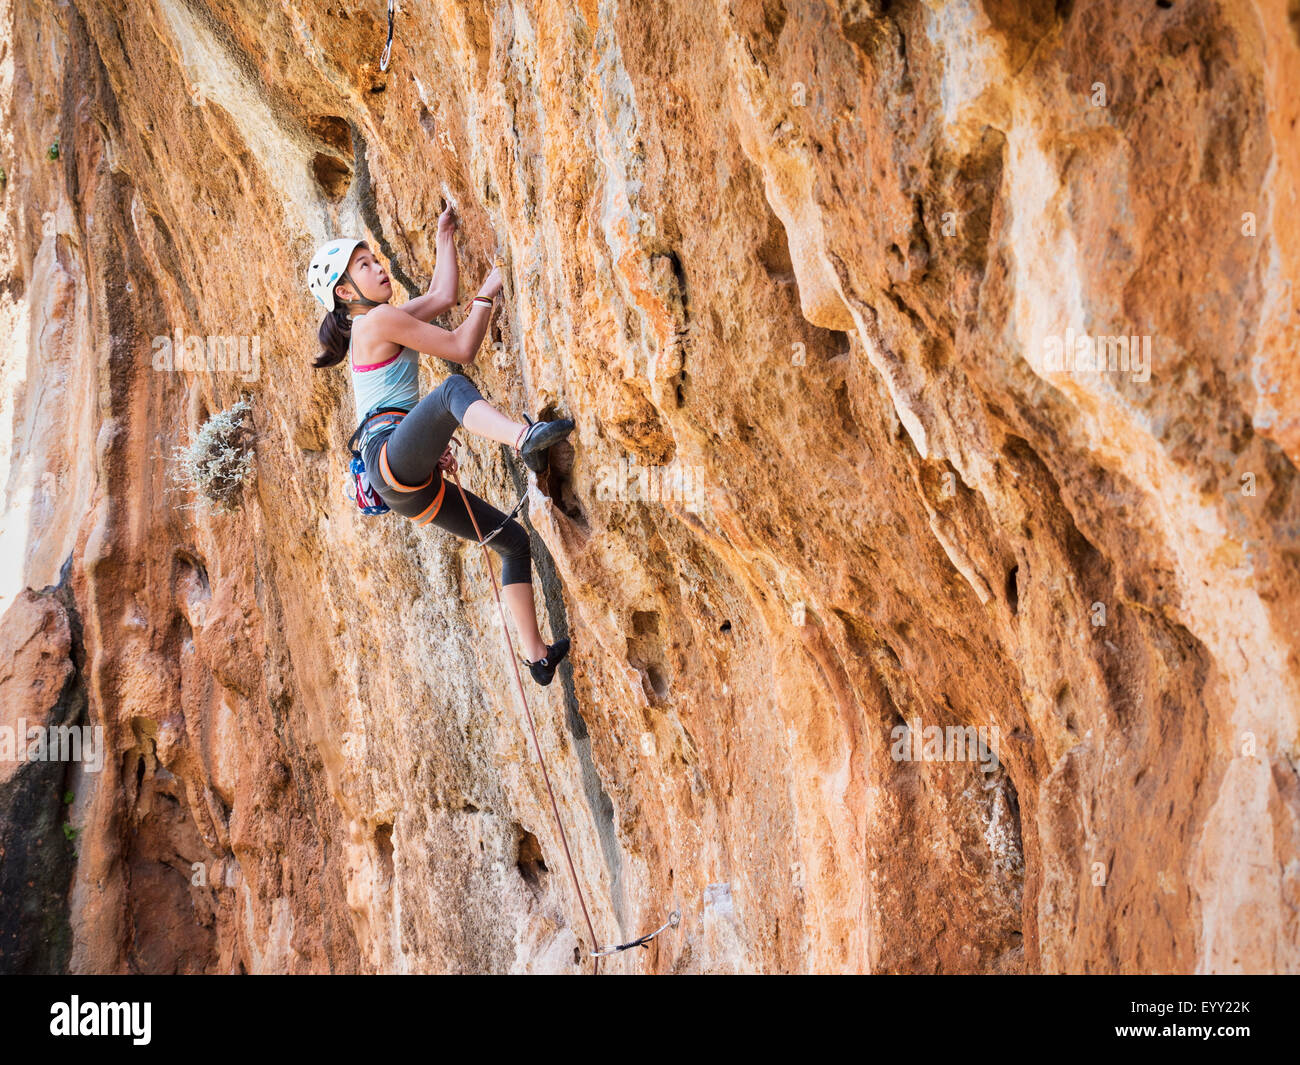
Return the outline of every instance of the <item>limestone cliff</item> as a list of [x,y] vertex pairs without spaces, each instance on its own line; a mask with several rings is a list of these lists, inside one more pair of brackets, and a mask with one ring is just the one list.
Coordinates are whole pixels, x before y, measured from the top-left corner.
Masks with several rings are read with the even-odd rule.
[[[680,908],[681,926],[602,964],[604,972],[1086,972],[1300,971],[1300,528],[1299,268],[1300,18],[1285,0],[807,0],[441,0],[401,4],[387,71],[383,0],[0,0],[0,201],[1,724],[25,720],[103,727],[103,769],[44,762],[0,768],[0,969],[145,972],[589,971],[589,940],[512,684],[482,552],[437,530],[358,513],[341,491],[353,408],[345,369],[313,370],[319,312],[303,281],[313,248],[335,234],[363,235],[386,260],[404,300],[428,283],[442,201],[458,206],[464,298],[499,253],[506,264],[506,302],[470,376],[505,411],[575,418],[573,443],[539,479],[498,446],[471,437],[462,480],[506,510],[526,490],[546,632],[573,638],[572,665],[529,697],[600,945],[632,940]],[[172,451],[243,394],[252,402],[256,476],[234,514],[187,506],[168,478]],[[156,337],[255,340],[245,365],[166,369]],[[981,730],[997,761],[951,757],[958,729]],[[448,370],[427,357],[426,390]]]

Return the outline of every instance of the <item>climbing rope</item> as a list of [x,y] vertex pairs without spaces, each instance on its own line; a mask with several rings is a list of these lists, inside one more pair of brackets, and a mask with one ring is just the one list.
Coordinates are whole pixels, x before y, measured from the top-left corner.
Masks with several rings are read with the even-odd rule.
[[[508,653],[512,666],[518,693],[525,712],[567,861],[593,946],[598,943],[576,872],[540,745],[531,713],[527,701],[509,633],[509,626],[485,540],[454,469],[450,473],[472,522],[479,541],[492,582]],[[593,962],[593,975],[599,974],[599,960]],[[460,443],[453,437],[454,443]]]
[[388,0],[387,11],[388,26],[387,31],[387,42],[381,58],[380,67],[381,72],[386,72],[389,62],[394,33],[395,5],[395,0]]
[[[680,910],[675,910],[663,926],[633,942],[600,950],[573,861],[531,712],[528,705],[509,631],[508,621],[486,544],[489,538],[483,536],[468,500],[456,474],[457,463],[453,452],[452,464],[448,471],[460,494],[466,510],[470,516],[481,547],[493,587],[509,658],[511,662],[517,690],[524,709],[568,866],[594,949],[588,953],[593,959],[593,975],[599,974],[599,958],[608,955],[639,946],[649,949],[648,943],[668,927],[676,927],[680,920]],[[453,436],[448,444],[458,446],[462,442]],[[492,533],[499,532],[509,519],[509,515]],[[526,497],[526,492],[511,514],[515,512]]]

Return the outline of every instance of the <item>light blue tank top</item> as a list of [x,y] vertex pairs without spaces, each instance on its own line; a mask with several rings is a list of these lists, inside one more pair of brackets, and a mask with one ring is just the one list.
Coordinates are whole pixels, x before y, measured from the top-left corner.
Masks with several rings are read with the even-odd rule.
[[[353,388],[356,415],[358,423],[370,411],[380,407],[399,407],[409,411],[419,401],[419,353],[408,347],[403,347],[399,353],[380,363],[358,366],[353,363],[351,341],[349,341],[348,360]],[[372,434],[368,430],[363,436],[363,444]],[[385,427],[381,424],[376,424],[375,431]]]

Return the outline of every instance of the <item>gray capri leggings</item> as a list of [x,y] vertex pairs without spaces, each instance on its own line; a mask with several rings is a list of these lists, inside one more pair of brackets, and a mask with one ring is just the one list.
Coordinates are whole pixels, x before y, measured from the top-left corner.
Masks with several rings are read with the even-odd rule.
[[[477,542],[474,526],[456,487],[444,479],[436,465],[471,404],[484,398],[473,382],[463,375],[453,374],[427,395],[394,426],[383,426],[363,444],[362,452],[367,472],[378,493],[394,512],[421,525],[432,524],[465,539]],[[523,526],[513,518],[488,543],[502,559],[502,585],[532,582],[529,536]],[[465,494],[485,537],[506,518],[505,514],[466,489]]]

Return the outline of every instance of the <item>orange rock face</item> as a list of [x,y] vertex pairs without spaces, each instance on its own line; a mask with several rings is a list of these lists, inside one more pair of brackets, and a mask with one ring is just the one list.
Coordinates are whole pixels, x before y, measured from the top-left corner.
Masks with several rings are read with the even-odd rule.
[[[506,511],[526,490],[544,635],[574,641],[554,685],[526,690],[599,947],[628,941],[681,914],[651,945],[601,962],[612,972],[1300,972],[1300,549],[1298,349],[1300,25],[1283,0],[1235,4],[880,0],[404,4],[386,72],[384,4],[3,0],[0,268],[1,716],[102,727],[104,762],[0,765],[0,913],[32,882],[25,910],[3,925],[0,969],[92,972],[581,971],[592,947],[510,671],[481,550],[440,530],[358,513],[342,491],[353,405],[345,368],[312,369],[320,311],[304,285],[311,252],[334,235],[363,235],[388,266],[402,302],[428,285],[441,203],[457,206],[463,297],[502,256],[507,298],[469,375],[502,411],[573,417],[578,429],[539,477],[494,443],[469,436],[461,480]],[[235,514],[194,507],[168,476],[173,451],[242,395],[251,397],[257,472]],[[427,356],[425,391],[448,372]]]

